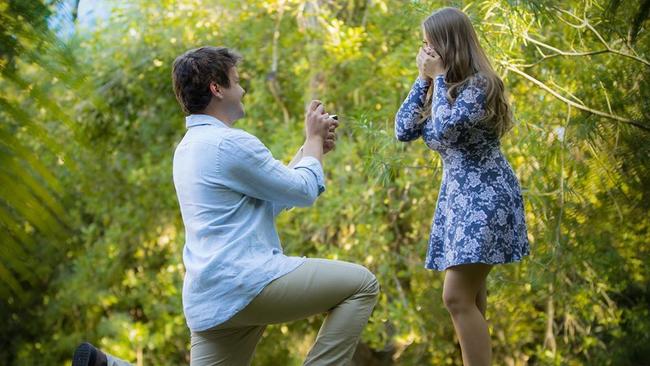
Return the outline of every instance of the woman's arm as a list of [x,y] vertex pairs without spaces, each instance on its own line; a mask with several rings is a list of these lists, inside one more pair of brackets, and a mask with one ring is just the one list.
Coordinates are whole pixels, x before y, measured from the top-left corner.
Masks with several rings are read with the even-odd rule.
[[402,104],[395,117],[395,136],[400,141],[411,141],[421,136],[424,123],[418,123],[421,117],[421,111],[424,105],[427,92],[430,86],[430,82],[418,77],[411,89],[408,95]]
[[433,136],[437,141],[442,141],[453,136],[457,137],[461,130],[472,126],[477,122],[484,118],[487,113],[486,104],[486,80],[481,76],[474,76],[463,89],[451,104],[446,97],[448,89],[443,75],[437,75],[434,80],[435,88],[432,104],[433,128]]

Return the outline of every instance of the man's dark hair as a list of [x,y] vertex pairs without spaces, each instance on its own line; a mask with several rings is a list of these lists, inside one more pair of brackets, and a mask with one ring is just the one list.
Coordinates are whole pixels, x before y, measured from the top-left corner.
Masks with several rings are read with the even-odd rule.
[[183,110],[187,114],[202,113],[211,100],[212,95],[209,88],[211,81],[226,88],[230,87],[228,72],[233,67],[241,60],[241,55],[225,47],[216,47],[206,46],[190,50],[177,57],[173,64],[172,77],[175,95]]

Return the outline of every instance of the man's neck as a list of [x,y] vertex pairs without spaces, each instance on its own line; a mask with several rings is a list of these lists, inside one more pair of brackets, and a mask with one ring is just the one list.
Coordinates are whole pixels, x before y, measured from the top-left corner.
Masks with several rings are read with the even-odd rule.
[[227,114],[219,110],[216,110],[212,108],[207,108],[201,113],[203,114],[211,116],[217,119],[225,124],[229,127],[232,127],[234,122],[229,118]]

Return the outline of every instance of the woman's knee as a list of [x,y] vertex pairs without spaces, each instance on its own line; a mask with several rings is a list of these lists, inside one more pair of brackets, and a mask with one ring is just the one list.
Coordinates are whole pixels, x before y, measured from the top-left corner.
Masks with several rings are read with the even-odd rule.
[[442,298],[445,307],[451,315],[464,313],[473,309],[477,307],[476,302],[476,298],[468,296],[460,291],[444,288]]

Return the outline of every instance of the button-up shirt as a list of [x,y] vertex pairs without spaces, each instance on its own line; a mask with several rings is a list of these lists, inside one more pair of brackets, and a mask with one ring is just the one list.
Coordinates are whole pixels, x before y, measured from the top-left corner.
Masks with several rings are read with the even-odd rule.
[[205,330],[225,322],[242,309],[272,281],[292,271],[304,262],[304,258],[285,256],[275,227],[275,216],[285,208],[310,206],[324,189],[324,175],[320,162],[313,157],[304,157],[291,169],[274,158],[268,149],[254,136],[240,129],[232,128],[212,116],[195,114],[186,118],[187,132],[175,150],[173,165],[173,177],[185,228],[185,241],[183,257],[186,272],[183,287],[183,307],[188,326],[193,331]]

